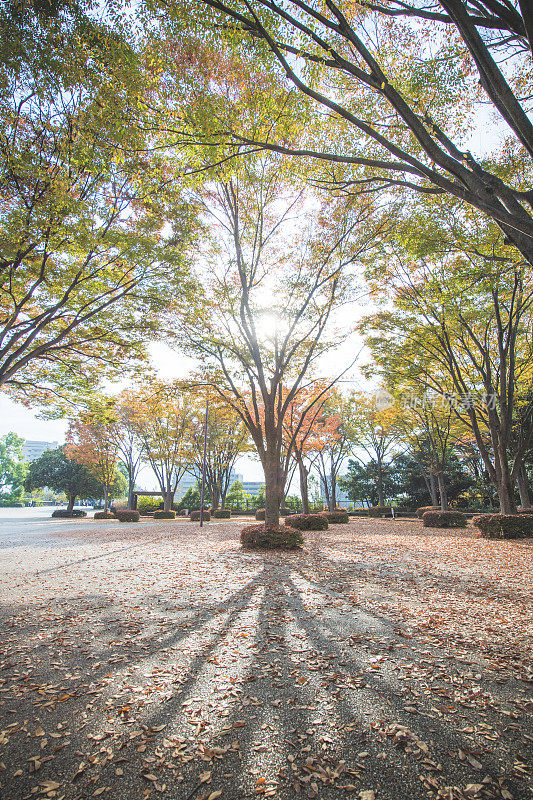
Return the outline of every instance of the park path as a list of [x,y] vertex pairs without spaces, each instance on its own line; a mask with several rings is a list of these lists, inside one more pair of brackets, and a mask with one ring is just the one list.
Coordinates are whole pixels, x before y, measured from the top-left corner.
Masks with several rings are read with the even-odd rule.
[[308,535],[302,553],[244,553],[238,545],[239,522],[212,523],[203,530],[187,522],[129,524],[85,522],[74,534],[71,525],[48,530],[41,541],[1,549],[2,595],[0,686],[0,797],[4,800],[27,798],[170,798],[174,800],[230,800],[250,797],[359,798],[363,800],[530,798],[533,733],[531,726],[531,542],[484,542],[469,533],[424,532],[419,523],[356,520],[327,532]]

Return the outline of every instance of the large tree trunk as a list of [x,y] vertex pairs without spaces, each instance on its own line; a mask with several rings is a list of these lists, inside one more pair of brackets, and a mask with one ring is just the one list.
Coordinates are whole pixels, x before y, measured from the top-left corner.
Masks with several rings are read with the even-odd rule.
[[440,470],[437,475],[438,488],[439,492],[441,510],[444,511],[448,510],[448,502],[447,491],[445,483],[444,473]]
[[211,488],[211,506],[213,510],[218,509],[219,505],[219,489],[218,485],[213,485]]
[[495,454],[495,463],[498,480],[496,486],[500,504],[500,513],[505,514],[516,514],[515,491],[514,480],[511,480],[511,471],[510,471],[506,447],[498,442],[498,448]]
[[109,502],[109,487],[106,485],[104,485],[104,512],[106,513],[108,512]]
[[325,501],[328,508],[331,508],[330,499],[329,487],[328,482],[326,478],[321,476],[321,481],[323,488],[325,497]]
[[173,494],[170,488],[166,487],[163,493],[163,511],[170,511],[172,506]]
[[531,495],[528,476],[524,465],[522,464],[518,472],[517,481],[520,497],[521,506],[524,508],[531,508]]
[[128,491],[127,508],[131,510],[133,507],[133,495],[135,482],[133,476],[130,471],[128,474]]
[[429,472],[429,489],[431,500],[431,504],[436,507],[439,503],[437,483],[434,472]]
[[67,511],[71,513],[73,509],[75,504],[76,495],[74,494],[69,494],[68,496],[68,500]]
[[298,462],[300,485],[300,489],[302,504],[302,511],[305,515],[310,513],[309,508],[308,479],[308,475],[309,471],[306,467],[301,457]]
[[330,475],[331,485],[330,483],[329,504],[329,510],[334,511],[336,507],[336,478],[334,465],[333,458],[331,460]]
[[264,466],[265,484],[265,525],[278,526],[280,518],[280,503],[283,491],[283,482],[280,480],[281,476],[281,468],[278,456],[267,453]]
[[384,500],[383,477],[383,471],[381,459],[377,459],[377,480],[376,485],[378,496],[378,505],[382,507],[385,505]]

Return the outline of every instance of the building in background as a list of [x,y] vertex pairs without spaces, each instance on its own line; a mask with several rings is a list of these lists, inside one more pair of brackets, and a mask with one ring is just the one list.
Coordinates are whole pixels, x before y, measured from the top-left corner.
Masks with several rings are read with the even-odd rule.
[[265,486],[264,481],[244,481],[238,478],[241,482],[243,487],[244,492],[250,495],[255,496],[259,494],[261,488]]
[[57,441],[53,442],[29,440],[26,440],[22,448],[23,455],[27,461],[33,461],[40,457],[44,452],[58,448],[59,444]]

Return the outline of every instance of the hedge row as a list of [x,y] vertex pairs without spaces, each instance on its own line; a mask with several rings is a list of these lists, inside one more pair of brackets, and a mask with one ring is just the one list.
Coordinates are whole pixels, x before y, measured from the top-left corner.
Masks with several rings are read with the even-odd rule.
[[349,522],[349,516],[347,511],[343,510],[337,510],[335,511],[325,511],[320,514],[322,516],[330,523],[336,524],[347,523]]
[[116,518],[121,522],[139,522],[140,518],[140,514],[137,510],[122,509],[118,509],[115,513]]
[[374,506],[376,507],[371,507],[367,510],[369,516],[374,518],[381,517],[392,517],[392,510],[390,506]]
[[299,530],[324,530],[328,529],[329,525],[328,521],[323,514],[295,514],[285,517],[285,524]]
[[52,512],[52,517],[59,518],[78,518],[85,517],[88,515],[85,511],[77,509],[73,509],[71,512],[66,509],[57,509]]
[[172,510],[164,511],[166,510],[156,510],[154,513],[154,519],[175,519],[176,515],[176,512]]
[[[202,513],[198,510],[199,511],[191,511],[189,519],[194,522],[199,522],[200,520],[200,513]],[[202,518],[204,522],[210,521],[210,512],[204,509]]]
[[426,511],[422,517],[424,527],[447,528],[464,528],[467,524],[467,518],[463,513],[456,511]]
[[230,519],[231,517],[231,509],[215,509],[212,513],[213,518],[216,519]]
[[438,511],[440,510],[440,506],[422,506],[424,507],[419,507],[416,511],[416,516],[421,519],[422,519],[424,513],[434,511]]
[[272,526],[264,524],[248,526],[241,531],[240,538],[243,547],[249,549],[297,549],[303,545],[303,537],[301,532],[287,525]]
[[502,514],[487,514],[474,517],[472,521],[473,526],[480,530],[483,537],[493,539],[507,539],[524,538],[533,536],[533,514],[523,514],[504,515]]
[[116,519],[117,518],[114,513],[110,512],[100,511],[102,512],[95,512],[94,517],[95,520]]

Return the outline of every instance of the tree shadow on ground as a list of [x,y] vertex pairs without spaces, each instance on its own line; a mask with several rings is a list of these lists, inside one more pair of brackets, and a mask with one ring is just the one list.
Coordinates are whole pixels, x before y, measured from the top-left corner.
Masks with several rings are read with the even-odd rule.
[[[244,561],[256,574],[236,578],[226,564],[224,584],[205,585],[203,598],[187,604],[187,594],[170,586],[175,598],[162,591],[145,595],[135,607],[110,593],[62,599],[37,609],[23,606],[1,620],[8,655],[2,673],[3,717],[14,722],[2,755],[13,796],[21,799],[46,780],[58,781],[66,798],[87,798],[103,787],[103,796],[141,798],[165,785],[176,800],[205,797],[220,789],[225,797],[261,796],[341,798],[349,791],[375,789],[380,800],[427,797],[429,787],[447,797],[466,798],[466,784],[482,784],[484,796],[499,797],[505,780],[515,800],[527,795],[516,769],[516,758],[524,760],[524,719],[502,714],[517,713],[504,685],[486,684],[443,650],[428,651],[426,642],[403,638],[396,623],[355,607],[346,612],[345,599],[325,594],[305,568],[307,555],[254,555]],[[27,772],[30,757],[42,764],[36,774]],[[80,762],[86,765],[74,780]]]

